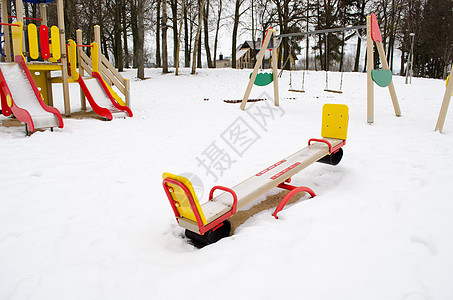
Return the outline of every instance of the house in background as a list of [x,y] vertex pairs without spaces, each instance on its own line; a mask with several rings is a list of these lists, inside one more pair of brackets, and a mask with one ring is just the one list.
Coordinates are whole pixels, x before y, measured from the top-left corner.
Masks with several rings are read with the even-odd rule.
[[[236,52],[236,69],[253,69],[255,65],[258,54],[261,49],[262,42],[259,38],[255,43],[252,41],[246,41],[242,44],[237,47]],[[216,68],[227,68],[232,67],[231,57],[225,57],[221,53],[218,60],[216,60]],[[266,51],[264,57],[263,62],[261,67],[264,69],[271,68],[271,51]],[[289,63],[291,67],[294,67],[297,56],[292,52],[291,58],[288,63]],[[282,66],[284,62],[282,60],[281,64]]]
[[[242,44],[236,49],[236,68],[239,69],[245,69],[243,68],[253,69],[255,65],[256,59],[261,48],[262,43],[261,38],[254,42],[252,41],[246,41]],[[271,68],[271,51],[266,51],[264,57],[263,62],[261,67],[264,69]],[[291,68],[295,67],[295,62],[297,59],[295,52],[291,53],[291,58],[289,62]],[[283,61],[280,63],[283,65]]]
[[[261,39],[256,40],[255,42],[251,41],[246,41],[242,44],[237,47],[236,52],[236,68],[239,69],[249,68],[250,69],[254,68],[254,63],[255,65],[257,55],[261,49],[261,43],[262,45]],[[269,65],[269,60],[270,56],[267,52],[263,61],[263,68],[267,68]]]
[[216,60],[216,68],[230,68],[231,66],[231,57],[224,57],[222,53],[221,53],[218,60]]

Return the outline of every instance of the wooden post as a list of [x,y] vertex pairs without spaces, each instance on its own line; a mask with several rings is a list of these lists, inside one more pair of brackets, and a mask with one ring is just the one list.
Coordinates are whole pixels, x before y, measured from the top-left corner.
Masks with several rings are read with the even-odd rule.
[[[4,46],[6,58],[5,59],[6,62],[11,62],[11,56],[10,37],[9,39],[10,33],[10,29],[8,25],[3,25],[4,41]],[[1,19],[3,23],[9,23],[7,5],[7,0],[1,0]]]
[[47,12],[46,5],[45,3],[41,3],[40,6],[40,13],[41,21],[41,25],[43,25],[47,26]]
[[[84,76],[84,72],[81,55],[80,52],[84,50],[80,47],[77,47],[77,54],[78,68],[79,75],[83,77]],[[86,110],[86,100],[85,95],[81,87],[80,88],[80,92],[81,108],[82,110]],[[77,44],[82,45],[83,43],[82,32],[83,31],[79,29],[77,30],[76,31],[76,40]]]
[[[397,116],[401,116],[401,112],[397,98],[395,90],[393,83],[393,79],[388,86],[393,105],[396,117]],[[376,42],[376,46],[379,54],[383,69],[385,70],[389,70],[389,68],[384,49],[381,42],[377,41]]]
[[274,102],[275,106],[279,106],[279,100],[278,81],[278,57],[277,48],[275,47],[277,44],[277,40],[274,36],[273,39],[273,43],[274,47],[272,50],[272,57],[273,77],[274,97]]
[[68,80],[67,56],[66,45],[65,31],[64,18],[64,9],[63,0],[57,0],[57,11],[58,25],[60,32],[60,43],[61,55],[62,73],[63,95],[64,99],[64,103],[65,113],[69,118],[71,114],[70,105],[69,87]]
[[[25,27],[24,21],[23,10],[23,1],[21,0],[16,0],[16,21],[17,21],[21,22],[24,26]],[[25,39],[24,30],[22,33],[22,53],[24,53],[26,49],[25,46]]]
[[131,107],[130,104],[131,106],[130,95],[130,89],[131,91],[130,84],[130,79],[125,79],[125,87],[126,91],[125,96],[125,103],[127,107]]
[[241,110],[245,110],[245,107],[252,88],[253,86],[258,72],[266,50],[270,40],[274,32],[274,30],[273,29],[269,29],[266,35],[265,39],[258,55],[257,62],[256,60],[255,66],[248,84],[246,91],[242,100],[241,107],[240,105]]
[[439,130],[440,133],[442,133],[443,128],[447,113],[449,104],[452,96],[453,90],[453,65],[450,74],[449,79],[443,99],[443,100],[441,108],[436,125],[435,130]]
[[367,53],[366,51],[367,58],[366,62],[367,66],[367,122],[370,124],[374,123],[374,84],[371,75],[371,71],[374,67],[374,56],[373,49],[374,45],[371,36],[371,17],[367,15]]

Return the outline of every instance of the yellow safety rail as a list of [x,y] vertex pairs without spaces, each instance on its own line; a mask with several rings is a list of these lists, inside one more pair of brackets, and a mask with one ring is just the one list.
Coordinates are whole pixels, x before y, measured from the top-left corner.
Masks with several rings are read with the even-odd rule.
[[68,42],[69,42],[68,53],[68,61],[69,59],[71,77],[75,80],[77,81],[78,80],[80,75],[79,74],[77,70],[77,52],[76,45],[75,41],[70,39]]
[[27,26],[28,30],[28,39],[30,56],[32,59],[36,59],[40,56],[39,55],[38,36],[37,27],[35,24],[32,23]]
[[60,59],[61,57],[60,38],[60,32],[58,27],[56,26],[52,26],[51,29],[51,46],[52,58],[56,60],[56,61]]
[[23,42],[22,44],[23,30],[23,26],[22,22],[16,22],[12,24],[15,24],[16,26],[11,26],[13,45],[13,49],[14,57],[17,55],[21,55],[23,56],[22,50]]

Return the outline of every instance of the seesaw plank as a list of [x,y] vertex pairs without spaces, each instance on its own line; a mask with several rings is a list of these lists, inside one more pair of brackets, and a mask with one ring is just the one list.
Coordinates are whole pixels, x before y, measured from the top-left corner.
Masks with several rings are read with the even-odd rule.
[[[308,166],[329,154],[329,150],[327,145],[323,143],[315,142],[284,159],[276,163],[233,187],[232,190],[237,194],[238,200],[238,204],[237,209],[239,210],[251,202],[301,171]],[[232,204],[232,198],[231,194],[224,192],[215,197],[211,200],[201,205],[203,211],[208,223],[212,222],[224,214],[231,210]],[[190,220],[180,217],[179,220],[179,225],[194,232],[199,232],[197,224]],[[345,141],[339,139],[324,138],[334,147],[339,145]]]

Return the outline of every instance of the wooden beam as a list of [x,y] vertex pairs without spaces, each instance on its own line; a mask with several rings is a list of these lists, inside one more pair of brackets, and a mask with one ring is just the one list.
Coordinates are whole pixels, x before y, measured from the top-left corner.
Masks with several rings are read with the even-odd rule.
[[241,110],[245,110],[245,107],[255,81],[258,72],[266,51],[270,40],[273,35],[275,31],[272,29],[268,29],[267,33],[262,46],[258,55],[257,62],[256,60],[255,66],[249,81],[246,91],[242,100],[241,107],[240,105]]
[[[393,79],[388,86],[388,87],[392,101],[396,117],[397,116],[401,116],[401,112],[397,98],[395,90],[393,83]],[[376,46],[379,54],[383,69],[385,70],[389,70],[389,68],[384,49],[382,43],[378,41],[376,41]]]
[[370,124],[374,123],[374,83],[371,76],[371,72],[374,67],[374,45],[371,36],[371,18],[369,15],[367,18],[367,53],[366,51],[367,58],[366,62],[367,66],[367,122]]
[[[21,22],[24,26],[25,29],[23,10],[24,11],[23,5],[23,1],[21,0],[16,0],[16,21],[17,21]],[[22,53],[26,52],[25,39],[24,31],[22,33]]]
[[[4,37],[4,42],[5,40],[4,46],[6,58],[5,57],[6,62],[11,62],[11,57],[10,36],[10,29],[8,25],[2,25],[3,29]],[[8,14],[7,4],[7,0],[1,0],[1,19],[3,23],[9,23]]]
[[63,93],[65,113],[68,118],[71,114],[70,105],[70,99],[68,79],[67,55],[66,46],[65,30],[64,17],[64,9],[63,0],[57,0],[57,13],[58,25],[60,32],[60,45],[61,53],[62,73],[62,77]]
[[[273,74],[273,78],[274,98],[274,102],[275,106],[279,106],[279,99],[278,80],[278,55],[277,50],[278,49],[274,48],[272,50],[272,60]],[[277,40],[274,36],[273,44],[275,45],[277,44]]]
[[45,3],[41,3],[40,6],[40,11],[41,25],[43,25],[47,26],[47,12],[46,5]]
[[[77,47],[77,56],[78,66],[79,70],[78,71],[80,76],[85,76],[85,72],[82,63],[81,53],[83,53],[83,49],[81,47]],[[86,102],[86,98],[84,93],[81,87],[79,87],[80,91],[80,95],[81,107],[82,111],[87,109]],[[76,31],[76,40],[77,44],[82,45],[83,43],[82,32],[83,31],[79,29],[77,30]]]
[[442,105],[441,108],[436,125],[435,130],[439,130],[440,133],[442,133],[443,128],[447,113],[449,104],[452,96],[453,90],[453,66],[452,69],[450,73],[449,79],[443,99]]

